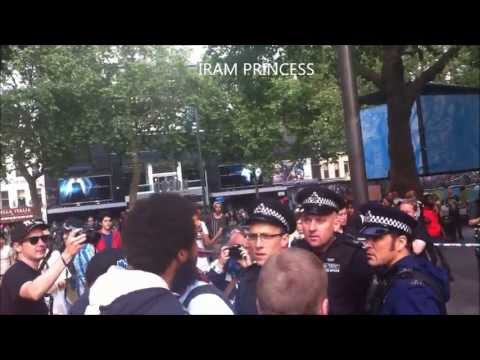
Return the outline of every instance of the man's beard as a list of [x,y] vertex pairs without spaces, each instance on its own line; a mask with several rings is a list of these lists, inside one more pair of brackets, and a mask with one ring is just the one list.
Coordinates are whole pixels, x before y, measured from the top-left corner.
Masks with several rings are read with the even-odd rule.
[[196,257],[190,256],[188,260],[178,268],[172,283],[171,290],[176,293],[180,295],[184,293],[188,286],[192,284],[199,278],[197,269],[196,264]]

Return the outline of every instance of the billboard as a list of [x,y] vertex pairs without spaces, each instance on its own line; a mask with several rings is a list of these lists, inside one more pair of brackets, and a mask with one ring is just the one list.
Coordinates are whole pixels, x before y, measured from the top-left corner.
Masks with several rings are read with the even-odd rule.
[[112,200],[111,175],[102,175],[100,176],[90,176],[76,177],[62,178],[58,180],[59,200],[59,204],[63,204],[87,202],[95,201]]
[[221,165],[217,168],[219,168],[220,178],[220,184],[221,188],[232,188],[254,186],[255,184],[255,179],[256,175],[255,172],[259,172],[258,183],[259,185],[263,184],[263,178],[259,170],[253,171],[248,167],[242,164],[233,164],[231,165]]

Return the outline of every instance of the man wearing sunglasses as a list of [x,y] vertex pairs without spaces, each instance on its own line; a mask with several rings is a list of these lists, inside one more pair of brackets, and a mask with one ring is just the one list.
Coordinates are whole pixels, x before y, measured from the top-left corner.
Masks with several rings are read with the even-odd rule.
[[292,242],[291,247],[299,247],[312,251],[323,263],[328,276],[328,286],[329,314],[335,315],[354,314],[365,314],[367,294],[370,286],[373,270],[368,265],[365,253],[362,247],[341,234],[335,233],[338,211],[344,207],[344,201],[339,195],[329,189],[318,186],[305,187],[299,192],[296,199],[300,209],[304,239]]
[[413,235],[417,222],[410,216],[395,208],[391,208],[380,205],[373,204],[364,207],[361,211],[364,215],[363,220],[363,226],[359,233],[365,239],[364,244],[367,254],[369,265],[378,268],[384,267],[385,271],[378,272],[379,279],[376,291],[375,290],[370,308],[373,314],[390,315],[408,315],[446,314],[445,304],[449,298],[449,284],[447,271],[434,265],[425,258],[416,256],[412,252]]
[[261,268],[270,257],[287,248],[289,235],[295,230],[295,223],[292,211],[286,206],[277,201],[269,200],[261,200],[255,207],[248,221],[249,229],[246,235],[247,240],[247,244],[254,256],[253,263],[247,250],[243,249],[241,253],[242,257],[241,263],[244,269],[239,276],[238,289],[235,301],[235,314],[257,314],[257,308],[256,301],[257,297],[256,288]]
[[12,245],[18,256],[17,261],[5,274],[2,287],[2,303],[1,314],[7,314],[44,315],[48,314],[48,309],[43,297],[52,287],[59,276],[81,247],[86,238],[84,234],[78,236],[78,231],[72,232],[67,239],[65,249],[57,260],[42,274],[39,270],[40,263],[45,256],[50,238],[48,227],[42,220],[27,220],[16,225],[11,236]]

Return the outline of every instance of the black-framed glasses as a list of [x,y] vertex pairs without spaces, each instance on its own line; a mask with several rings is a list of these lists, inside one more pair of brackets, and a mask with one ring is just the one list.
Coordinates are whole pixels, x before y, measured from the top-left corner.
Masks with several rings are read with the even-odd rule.
[[275,238],[284,235],[284,233],[275,234],[255,233],[247,233],[246,236],[247,240],[250,241],[267,240],[267,241]]
[[39,240],[41,240],[45,243],[47,243],[51,240],[51,236],[49,235],[44,235],[40,236],[34,236],[26,239],[26,241],[28,241],[31,243],[29,244],[35,245],[37,244]]

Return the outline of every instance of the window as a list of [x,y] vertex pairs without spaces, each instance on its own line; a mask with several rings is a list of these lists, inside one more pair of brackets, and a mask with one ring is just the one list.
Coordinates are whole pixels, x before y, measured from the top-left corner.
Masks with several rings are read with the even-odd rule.
[[26,205],[25,190],[17,190],[18,207],[25,207]]
[[349,163],[350,162],[346,161],[344,163],[344,172],[347,177],[349,174]]
[[8,191],[1,191],[0,195],[1,201],[1,208],[8,209],[10,207],[9,204],[9,196]]
[[340,174],[338,166],[336,166],[335,169],[335,178],[339,178],[340,176]]
[[172,172],[176,172],[177,166],[175,162],[174,161],[166,160],[161,160],[152,164],[152,171],[154,174],[157,173]]
[[323,177],[324,179],[328,179],[329,177],[328,167],[324,167],[326,168],[323,168]]

